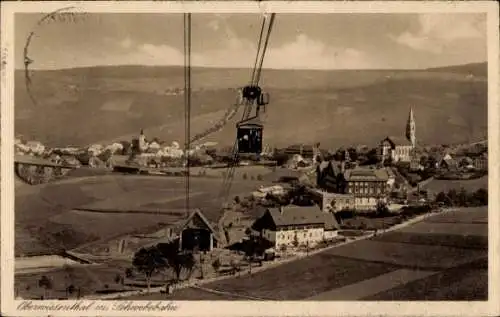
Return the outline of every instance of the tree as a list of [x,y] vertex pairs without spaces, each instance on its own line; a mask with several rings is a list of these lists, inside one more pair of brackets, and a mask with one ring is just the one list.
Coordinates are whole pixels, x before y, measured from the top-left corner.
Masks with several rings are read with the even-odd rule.
[[248,178],[248,177],[246,173],[243,173],[242,177],[244,181],[245,180]]
[[68,298],[70,294],[71,296],[75,291],[76,289],[74,285],[72,284],[68,285],[66,288],[66,292]]
[[339,161],[341,161],[345,159],[345,149],[342,147],[341,147],[332,155],[334,160]]
[[453,204],[452,203],[447,195],[442,191],[436,195],[435,201],[438,203],[442,203],[449,206],[449,205]]
[[459,206],[467,207],[468,205],[468,195],[465,189],[465,188],[462,187],[459,191],[457,195],[457,202]]
[[298,247],[299,243],[298,236],[297,232],[295,232],[293,243],[294,248],[295,247]]
[[132,264],[139,272],[143,273],[146,279],[147,286],[148,292],[150,291],[151,279],[152,275],[156,272],[167,267],[167,263],[161,252],[155,247],[151,247],[149,248],[141,248],[134,256]]
[[383,162],[384,164],[384,166],[391,166],[393,162],[393,160],[391,156],[389,156],[385,158]]
[[472,198],[475,200],[478,205],[488,205],[488,192],[486,189],[482,188],[481,188],[472,194]]
[[383,217],[386,216],[390,213],[386,202],[382,200],[379,200],[377,201],[376,212],[379,217]]
[[52,280],[45,275],[42,275],[38,282],[38,286],[44,289],[44,292],[43,299],[47,299],[49,291],[53,288],[53,285]]
[[280,249],[281,252],[284,253],[286,252],[288,248],[286,244],[281,244]]
[[239,196],[235,196],[234,198],[234,202],[237,204],[240,204],[241,200]]
[[437,160],[435,156],[434,155],[430,155],[427,157],[426,164],[424,166],[428,168],[436,168]]
[[376,148],[374,148],[369,151],[368,151],[366,155],[366,159],[365,164],[368,165],[374,165],[380,162],[380,158],[378,153],[378,149]]
[[117,273],[115,276],[115,279],[114,280],[116,284],[122,284],[123,286],[124,282],[124,278],[121,274]]
[[169,243],[161,243],[157,245],[159,251],[166,260],[169,267],[174,271],[177,281],[180,281],[181,275],[183,269],[187,270],[189,279],[195,267],[196,263],[194,256],[192,252],[179,252],[179,245],[178,241],[174,241]]
[[353,147],[349,147],[348,150],[347,149],[350,159],[350,160],[354,162],[358,160],[358,155],[357,150]]
[[123,149],[121,154],[124,155],[130,155],[132,151],[131,146],[133,145],[128,141],[120,141],[119,143],[122,145]]
[[448,192],[447,196],[448,196],[452,205],[453,205],[457,204],[458,200],[458,194],[456,190],[454,189],[450,189]]
[[125,270],[125,274],[126,278],[132,278],[134,276],[132,268],[128,268]]

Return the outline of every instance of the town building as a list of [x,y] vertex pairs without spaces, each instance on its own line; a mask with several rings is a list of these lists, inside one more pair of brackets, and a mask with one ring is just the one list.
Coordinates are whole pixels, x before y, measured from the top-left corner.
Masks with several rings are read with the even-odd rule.
[[416,171],[420,171],[425,169],[420,160],[421,159],[419,155],[412,155],[410,162],[410,166],[409,167],[410,171],[414,172]]
[[255,221],[252,228],[260,233],[261,237],[271,242],[277,251],[283,248],[292,247],[307,246],[311,247],[322,241],[331,239],[337,236],[340,227],[333,214],[333,213],[322,212],[320,208],[316,206],[288,206],[277,208],[270,208],[265,212],[263,216]]
[[337,193],[343,193],[345,190],[345,181],[344,176],[345,166],[345,162],[324,161],[317,165],[316,170],[316,185],[321,189],[328,192]]
[[329,192],[318,189],[309,189],[309,193],[316,204],[320,207],[323,212],[332,212],[334,213],[343,210],[354,210],[356,206],[355,205],[355,199],[354,195],[350,194],[334,193]]
[[357,168],[351,170],[347,170],[344,174],[346,185],[346,193],[353,195],[355,198],[355,207],[359,210],[368,210],[375,209],[379,200],[386,201],[389,190],[389,184],[388,186],[389,176],[386,169],[379,169]]
[[444,170],[452,171],[456,171],[458,168],[458,164],[456,160],[448,153],[444,153],[446,154],[441,155],[436,162],[436,168]]
[[488,157],[487,152],[484,153],[480,155],[480,156],[473,159],[473,164],[476,169],[486,171],[488,170]]
[[317,151],[313,145],[296,144],[290,146],[285,149],[286,154],[291,156],[297,154],[301,156],[306,159],[313,159],[314,155],[318,152]]

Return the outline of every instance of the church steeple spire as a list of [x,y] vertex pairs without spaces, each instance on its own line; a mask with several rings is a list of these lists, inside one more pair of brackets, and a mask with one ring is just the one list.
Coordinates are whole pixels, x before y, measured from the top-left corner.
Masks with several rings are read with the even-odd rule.
[[411,142],[413,149],[416,145],[416,132],[415,121],[412,107],[410,107],[410,109],[406,127],[406,138]]

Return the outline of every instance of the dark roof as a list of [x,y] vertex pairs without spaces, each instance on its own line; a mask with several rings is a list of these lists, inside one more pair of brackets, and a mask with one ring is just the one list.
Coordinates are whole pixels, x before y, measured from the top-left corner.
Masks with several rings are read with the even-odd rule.
[[400,145],[412,145],[410,141],[407,139],[403,137],[388,136],[382,140],[382,142],[387,141],[389,141],[393,146]]
[[385,169],[375,169],[355,168],[357,169],[347,170],[344,174],[344,176],[347,181],[386,181],[389,179],[389,175]]
[[191,213],[191,214],[178,228],[178,229],[183,230],[187,224],[191,221],[194,216],[197,215],[202,220],[212,233],[217,241],[221,241],[220,237],[218,233],[203,214],[200,210],[196,209]]
[[277,227],[282,226],[296,225],[315,224],[326,224],[327,220],[325,215],[329,215],[322,212],[319,207],[315,205],[316,206],[288,206],[282,207],[282,213],[279,208],[272,208],[268,209],[273,221]]

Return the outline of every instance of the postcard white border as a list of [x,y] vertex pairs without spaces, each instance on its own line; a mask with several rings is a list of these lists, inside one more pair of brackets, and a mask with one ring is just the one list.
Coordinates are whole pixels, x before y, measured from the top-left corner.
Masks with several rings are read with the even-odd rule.
[[[287,2],[247,2],[243,1],[227,2],[151,2],[147,1],[106,2],[1,2],[2,57],[1,98],[1,222],[2,226],[1,235],[1,312],[7,316],[39,316],[43,315],[60,316],[154,316],[166,314],[176,316],[300,316],[308,315],[321,316],[337,315],[348,316],[376,315],[401,316],[487,316],[500,314],[498,284],[492,281],[499,281],[498,263],[499,245],[498,216],[500,175],[498,151],[499,141],[499,100],[498,96],[499,82],[499,33],[498,4],[491,1],[445,2],[413,2],[383,1],[373,2],[363,1],[357,2],[303,1]],[[14,301],[13,279],[14,271],[14,190],[13,151],[14,129],[14,81],[13,14],[17,12],[51,12],[67,6],[75,6],[79,12],[152,13],[162,12],[175,13],[189,12],[198,13],[229,13],[233,12],[252,13],[274,12],[281,13],[444,13],[487,13],[488,39],[488,94],[489,189],[489,302],[304,302],[213,302],[201,301],[175,302],[179,307],[178,311],[162,312],[89,311],[85,312],[71,311],[20,311],[16,309],[18,301]],[[109,307],[111,301],[101,301]],[[42,301],[47,304],[60,301]],[[63,301],[68,303],[77,301]]]

